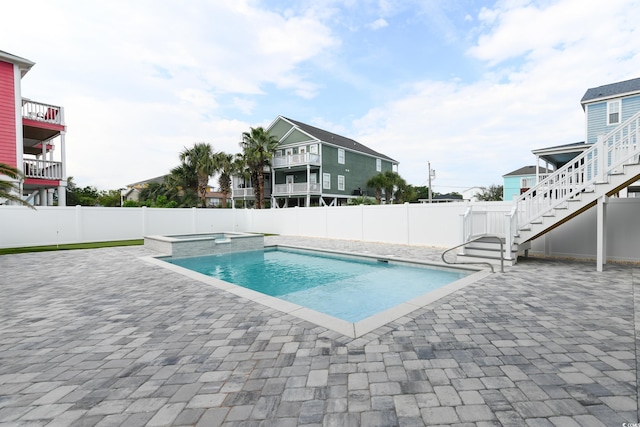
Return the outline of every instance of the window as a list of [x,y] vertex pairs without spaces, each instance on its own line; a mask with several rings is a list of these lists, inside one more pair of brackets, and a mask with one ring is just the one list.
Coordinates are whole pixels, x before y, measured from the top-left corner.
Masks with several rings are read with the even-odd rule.
[[345,177],[342,175],[338,175],[338,190],[340,191],[344,191],[345,189]]
[[323,173],[323,189],[330,189],[331,187],[331,177],[330,173]]
[[310,153],[314,154],[318,154],[318,146],[317,144],[313,144],[309,146]]
[[616,99],[615,101],[611,101],[607,102],[607,125],[614,125],[620,123],[620,119],[621,101]]
[[376,159],[376,171],[381,172],[382,167],[381,166],[381,159]]
[[343,149],[338,149],[338,163],[341,164],[345,164],[345,150]]

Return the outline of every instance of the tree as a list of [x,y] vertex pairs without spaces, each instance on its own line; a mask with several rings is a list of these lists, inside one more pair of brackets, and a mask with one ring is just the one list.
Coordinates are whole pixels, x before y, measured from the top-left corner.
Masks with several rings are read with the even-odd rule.
[[185,148],[180,154],[180,160],[194,170],[197,176],[197,192],[201,200],[201,207],[206,207],[206,195],[209,179],[216,171],[216,166],[213,149],[211,145],[206,143],[195,143],[192,148]]
[[261,126],[256,128],[250,128],[250,132],[244,132],[240,145],[243,151],[243,158],[249,168],[254,187],[255,205],[257,210],[264,208],[264,167],[271,167],[271,160],[278,145],[278,141],[276,137],[272,135]]
[[71,176],[67,179],[66,196],[66,202],[67,206],[74,206],[78,205],[85,206],[94,206],[99,205],[98,200],[101,194],[95,186],[78,187]]
[[384,186],[387,204],[392,204],[395,198],[397,202],[401,202],[401,196],[403,191],[407,186],[406,182],[397,172],[389,171],[385,171],[384,174],[385,180],[386,182]]
[[0,178],[0,199],[5,199],[9,201],[16,202],[22,205],[30,207],[32,209],[36,210],[32,205],[24,201],[20,196],[20,187],[18,182],[23,176],[21,172],[17,169],[4,163],[0,163],[0,175],[5,175],[10,179],[8,180]]
[[227,207],[227,198],[231,190],[231,176],[234,172],[234,155],[223,152],[219,152],[214,155],[214,159],[216,166],[216,168],[220,174],[218,180],[219,187],[222,194],[222,199],[221,203],[222,207]]
[[101,191],[97,200],[98,204],[105,207],[119,207],[121,203],[121,188],[116,190],[107,190]]
[[375,197],[377,204],[381,204],[382,193],[382,189],[386,187],[387,183],[387,179],[383,173],[379,173],[371,178],[366,183],[367,187],[373,188],[375,193]]
[[174,192],[179,199],[179,207],[193,207],[197,206],[199,197],[198,194],[198,177],[194,167],[184,162],[170,170],[170,174],[165,179],[165,183],[172,192]]
[[503,201],[503,186],[501,185],[493,184],[488,187],[481,187],[482,191],[481,193],[476,193],[475,197],[480,201]]

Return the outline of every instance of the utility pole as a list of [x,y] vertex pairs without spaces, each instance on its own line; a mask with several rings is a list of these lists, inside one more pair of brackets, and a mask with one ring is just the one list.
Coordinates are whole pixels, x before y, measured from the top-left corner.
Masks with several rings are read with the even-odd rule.
[[429,200],[429,204],[433,203],[432,202],[432,180],[435,180],[435,170],[431,170],[430,162],[428,162],[428,180]]

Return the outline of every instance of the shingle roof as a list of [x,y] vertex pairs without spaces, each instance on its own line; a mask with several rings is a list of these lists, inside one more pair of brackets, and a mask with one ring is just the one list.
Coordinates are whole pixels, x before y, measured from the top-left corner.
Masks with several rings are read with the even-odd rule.
[[624,94],[636,92],[640,92],[640,78],[636,78],[630,80],[614,83],[588,89],[581,100],[582,104],[595,99],[614,97],[614,96]]
[[398,163],[397,161],[385,155],[375,151],[364,145],[352,139],[314,127],[298,121],[283,117],[286,120],[292,123],[308,134],[322,141],[347,149],[360,152],[366,154],[380,158],[394,163]]
[[[504,175],[503,176],[503,177],[508,176],[514,176],[531,175],[535,175],[536,171],[535,166],[526,166],[521,168]],[[541,167],[539,165],[538,169],[539,173],[546,173],[551,172],[546,169],[547,168]]]

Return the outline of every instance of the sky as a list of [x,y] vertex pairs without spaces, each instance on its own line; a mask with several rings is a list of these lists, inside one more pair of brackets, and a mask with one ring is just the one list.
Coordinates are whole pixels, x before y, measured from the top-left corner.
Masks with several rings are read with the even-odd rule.
[[0,33],[0,49],[37,63],[22,80],[22,96],[65,108],[67,172],[79,186],[94,186],[101,190],[118,189],[135,182],[163,175],[179,164],[178,153],[197,142],[209,142],[217,152],[238,153],[242,133],[258,126],[268,126],[280,115],[348,137],[398,161],[398,172],[411,185],[427,185],[429,162],[436,173],[433,191],[444,193],[503,183],[502,175],[536,162],[530,150],[584,140],[585,116],[579,102],[587,89],[640,76],[640,0],[374,0],[109,0],[31,0],[4,4]]

